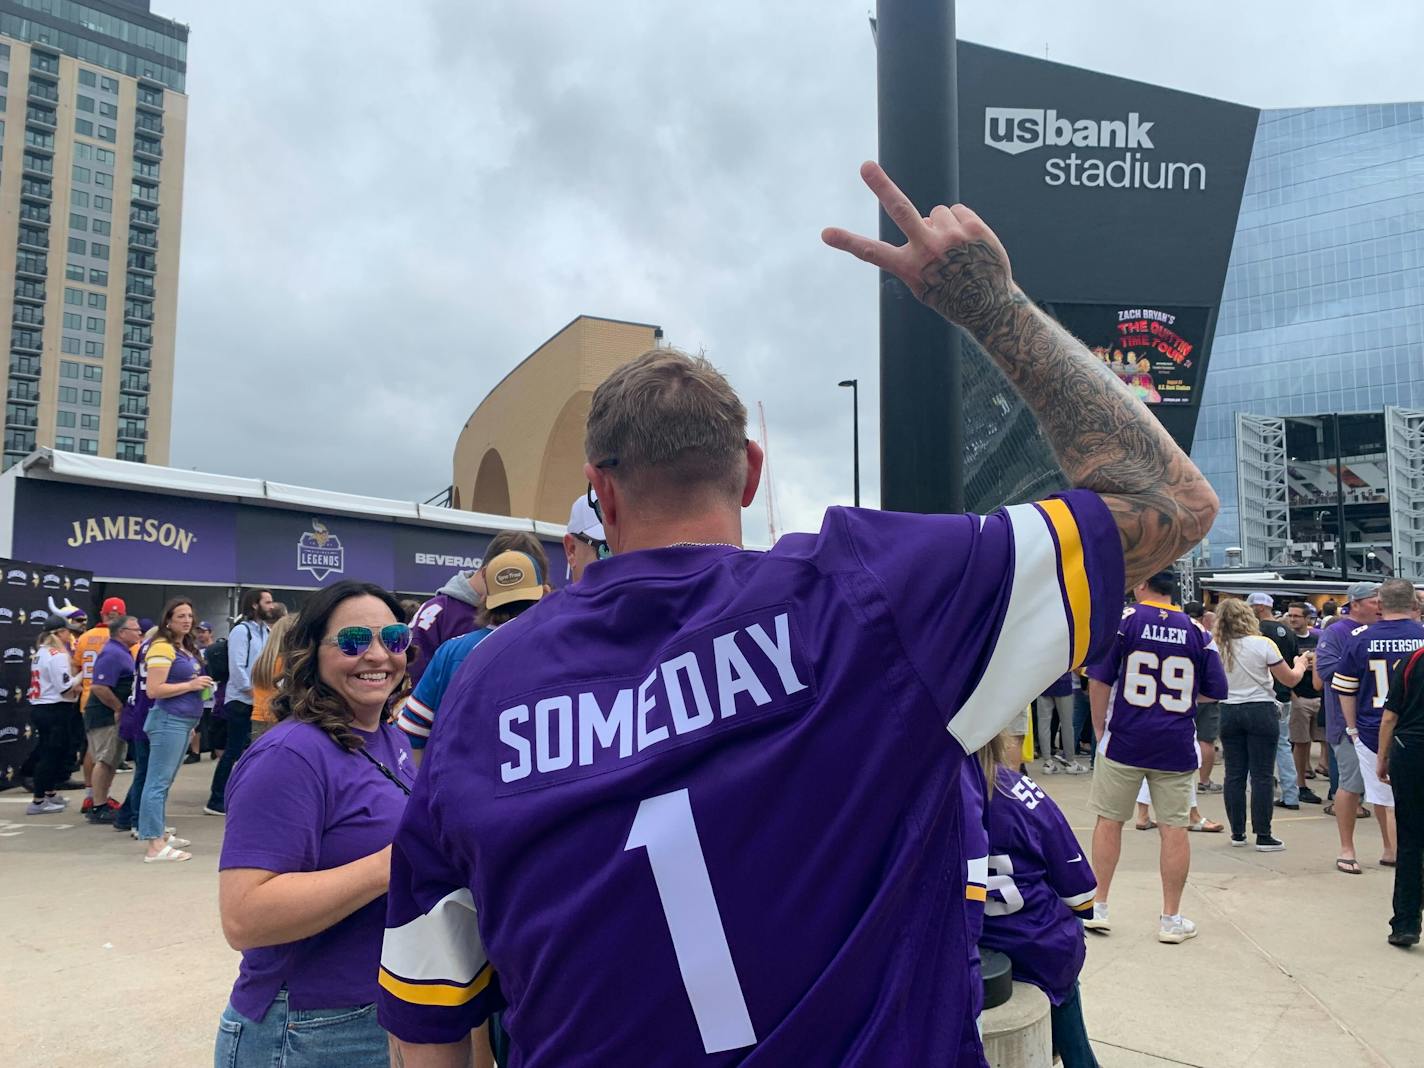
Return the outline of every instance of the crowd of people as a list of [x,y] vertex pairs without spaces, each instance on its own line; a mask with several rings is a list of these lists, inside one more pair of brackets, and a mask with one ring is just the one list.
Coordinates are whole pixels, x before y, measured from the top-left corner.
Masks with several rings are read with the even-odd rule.
[[[979,518],[830,509],[818,534],[787,534],[767,553],[742,549],[741,512],[755,498],[764,458],[732,386],[705,360],[661,347],[615,370],[594,393],[585,433],[587,493],[574,502],[563,546],[571,582],[553,593],[543,545],[518,531],[492,538],[480,568],[460,573],[420,606],[363,581],[336,581],[286,615],[263,589],[244,594],[240,621],[219,643],[181,597],[148,629],[109,603],[92,665],[75,664],[61,623],[36,648],[32,704],[41,739],[34,807],[55,812],[72,714],[87,670],[96,821],[134,828],[150,864],[190,860],[189,844],[167,826],[166,797],[199,725],[227,725],[205,811],[227,819],[218,865],[222,930],[242,962],[215,1036],[217,1065],[462,1067],[471,1064],[982,1064],[980,946],[998,950],[1049,1000],[1053,1043],[1066,1068],[1095,1068],[1078,985],[1090,931],[1111,932],[1108,901],[1126,820],[1159,831],[1164,898],[1156,938],[1177,945],[1199,934],[1181,908],[1193,833],[1224,830],[1200,814],[1196,793],[1224,791],[1232,844],[1279,851],[1272,809],[1315,802],[1304,780],[1327,778],[1350,861],[1361,794],[1388,835],[1382,859],[1399,864],[1392,943],[1418,942],[1424,731],[1424,632],[1409,583],[1351,588],[1348,615],[1315,634],[1306,606],[1292,606],[1278,632],[1268,604],[1181,605],[1169,567],[1210,528],[1216,496],[1139,400],[1017,289],[998,238],[962,205],[921,215],[876,165],[861,174],[908,240],[901,247],[830,229],[825,242],[878,266],[984,346],[1036,415],[1073,490]],[[1027,772],[1037,734],[1044,774],[1091,774],[1096,825],[1087,859],[1058,807]],[[133,742],[134,781],[120,806],[109,795],[122,747],[113,736]],[[1390,823],[1392,781],[1418,807]],[[1218,733],[1226,760],[1225,786],[1212,783]]]

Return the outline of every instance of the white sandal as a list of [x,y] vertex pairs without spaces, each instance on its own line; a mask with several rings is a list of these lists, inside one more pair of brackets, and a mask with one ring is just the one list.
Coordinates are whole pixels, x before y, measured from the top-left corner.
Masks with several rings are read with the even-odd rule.
[[165,843],[162,849],[156,854],[144,857],[144,863],[178,862],[190,860],[192,855],[175,848],[169,843]]
[[185,849],[193,844],[191,841],[171,834],[165,840],[165,844],[176,849]]

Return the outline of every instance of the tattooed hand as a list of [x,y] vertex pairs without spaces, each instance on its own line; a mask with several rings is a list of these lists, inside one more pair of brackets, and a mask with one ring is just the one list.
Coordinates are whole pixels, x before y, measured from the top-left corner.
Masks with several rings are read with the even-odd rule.
[[861,174],[888,214],[909,240],[902,247],[857,235],[838,228],[826,228],[821,237],[830,246],[848,252],[899,277],[916,297],[948,319],[978,334],[1013,298],[1015,292],[1008,256],[997,237],[972,210],[962,205],[935,207],[926,219],[876,163],[868,162],[861,166]]
[[877,164],[868,161],[860,170],[863,178],[908,240],[900,247],[833,228],[823,231],[823,241],[897,276],[927,305],[969,330],[1006,374],[1034,413],[1061,466],[1074,485],[1099,492],[1113,513],[1122,539],[1128,588],[1171,564],[1206,535],[1219,507],[1214,492],[1150,412],[1110,371],[1063,328],[1033,305],[1013,283],[1008,256],[993,232],[968,208],[937,206],[924,218]]

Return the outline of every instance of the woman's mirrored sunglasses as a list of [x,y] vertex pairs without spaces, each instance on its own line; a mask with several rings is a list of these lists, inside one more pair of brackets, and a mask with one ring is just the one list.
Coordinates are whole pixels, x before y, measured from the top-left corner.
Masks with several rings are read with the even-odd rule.
[[392,623],[375,630],[365,626],[349,626],[340,629],[334,637],[322,639],[321,644],[336,646],[341,653],[348,657],[356,657],[365,653],[377,636],[385,649],[393,655],[401,655],[411,646],[413,637],[410,627],[404,623]]

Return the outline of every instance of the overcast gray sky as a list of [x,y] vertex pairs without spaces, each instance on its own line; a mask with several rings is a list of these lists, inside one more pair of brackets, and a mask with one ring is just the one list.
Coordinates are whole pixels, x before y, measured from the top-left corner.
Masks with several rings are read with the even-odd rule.
[[[662,324],[672,345],[705,353],[727,373],[752,412],[765,402],[781,527],[814,530],[825,505],[850,499],[850,399],[837,380],[860,378],[865,502],[877,501],[877,308],[874,270],[822,247],[817,234],[828,223],[874,231],[874,203],[857,179],[857,164],[875,154],[875,71],[866,0],[726,0],[718,4],[523,2],[291,0],[154,0],[155,11],[190,23],[189,122],[172,462],[179,466],[404,499],[421,499],[449,483],[453,441],[472,409],[517,361],[580,312]],[[1424,6],[1408,0],[1361,5],[1278,0],[1178,3],[959,0],[961,38],[1261,107],[1420,99]],[[765,540],[765,504],[760,499],[747,518],[748,536]]]

